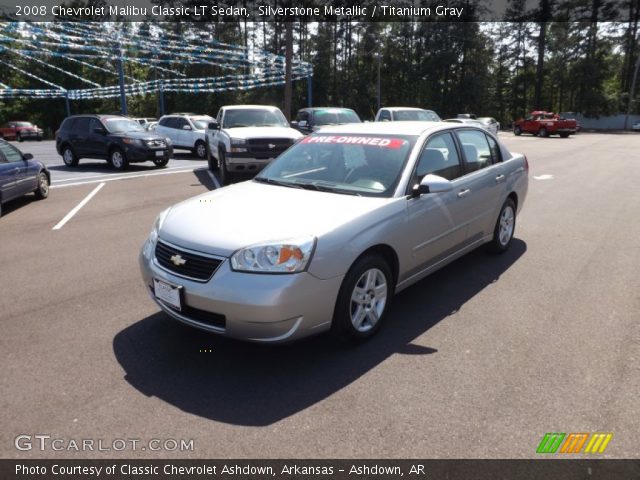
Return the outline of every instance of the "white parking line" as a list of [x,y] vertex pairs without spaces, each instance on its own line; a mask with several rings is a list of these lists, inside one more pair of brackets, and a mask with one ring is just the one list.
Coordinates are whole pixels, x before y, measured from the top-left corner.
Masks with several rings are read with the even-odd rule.
[[[61,185],[56,184],[51,186],[51,188],[63,188],[73,186],[104,182],[119,180],[124,180],[132,178],[136,178],[171,174],[188,172],[202,169],[202,167],[197,168],[193,167],[177,167],[172,170],[166,170],[149,173],[133,174],[117,176],[108,176],[110,177],[101,176],[101,178],[94,180],[80,181],[76,181],[72,183],[68,183]],[[76,180],[78,179],[70,179],[66,180],[60,180],[63,181],[67,181]]]
[[62,228],[75,214],[95,196],[102,187],[106,184],[104,182],[100,184],[90,193],[75,207],[59,222],[51,230],[58,230]]

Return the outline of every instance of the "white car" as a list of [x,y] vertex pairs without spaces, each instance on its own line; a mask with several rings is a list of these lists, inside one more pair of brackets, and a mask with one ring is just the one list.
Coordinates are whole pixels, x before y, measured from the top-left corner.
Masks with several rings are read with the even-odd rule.
[[420,108],[408,107],[386,107],[380,109],[377,113],[374,122],[399,121],[441,121],[441,119],[437,113],[432,110],[428,110]]
[[500,124],[495,118],[491,117],[480,117],[475,119],[483,124],[485,129],[491,133],[497,135],[500,128]]
[[638,122],[634,124],[631,128],[633,131],[640,131],[640,122]]
[[214,119],[208,115],[185,114],[172,114],[161,117],[155,128],[156,133],[165,137],[169,138],[173,145],[174,149],[178,149],[191,150],[199,159],[205,159],[207,155],[205,144],[205,132],[206,126]]
[[236,105],[220,107],[216,120],[209,123],[206,134],[207,154],[210,170],[218,170],[220,180],[223,185],[229,183],[229,175],[234,172],[242,172],[257,173],[261,170],[272,160],[286,150],[298,140],[303,137],[302,133],[290,127],[284,115],[277,107],[260,105]]
[[[447,119],[443,120],[444,122],[464,124],[468,126],[471,126],[486,129],[484,130],[490,131],[485,124],[484,124],[478,120],[469,118],[454,118],[450,119]],[[490,132],[493,133],[495,132]]]

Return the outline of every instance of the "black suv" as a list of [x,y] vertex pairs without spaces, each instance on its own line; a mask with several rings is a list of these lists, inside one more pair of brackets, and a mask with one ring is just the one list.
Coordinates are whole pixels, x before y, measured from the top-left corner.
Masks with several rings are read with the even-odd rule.
[[152,161],[158,167],[165,167],[173,153],[171,142],[166,138],[152,132],[148,132],[137,122],[123,116],[115,115],[75,115],[65,119],[56,135],[56,148],[66,166],[75,166],[81,158],[106,159],[115,170],[125,170],[129,163]]
[[308,134],[317,130],[322,126],[346,124],[349,123],[361,123],[361,120],[355,111],[351,109],[339,107],[313,107],[300,109],[297,114],[295,121],[291,122],[291,126],[304,134]]

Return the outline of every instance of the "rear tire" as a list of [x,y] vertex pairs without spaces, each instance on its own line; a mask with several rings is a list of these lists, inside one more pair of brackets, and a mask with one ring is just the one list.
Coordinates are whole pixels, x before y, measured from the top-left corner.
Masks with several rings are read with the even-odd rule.
[[549,136],[549,134],[546,128],[542,127],[538,132],[538,136],[542,138],[545,138]]
[[16,138],[18,142],[22,142],[24,141],[21,134],[18,133],[16,136]]
[[62,154],[63,161],[65,165],[69,167],[76,166],[78,163],[78,158],[73,151],[70,146],[66,145],[68,146],[63,147]]
[[119,148],[115,148],[110,151],[109,157],[109,162],[114,169],[118,171],[123,171],[127,169],[128,165],[128,161],[123,151]]
[[508,198],[503,205],[500,211],[494,230],[493,238],[487,247],[494,253],[503,253],[508,250],[512,241],[514,235],[516,223],[516,206],[513,200]]
[[368,255],[356,261],[345,276],[336,301],[331,329],[333,335],[342,341],[351,342],[363,341],[373,336],[379,329],[384,319],[393,295],[393,278],[390,268],[384,259],[376,255]]
[[561,133],[559,134],[561,138],[568,138],[570,134],[568,133]]
[[513,131],[514,135],[519,136],[521,135],[522,131],[520,127],[519,126],[515,126]]
[[34,192],[37,199],[44,199],[48,197],[49,191],[49,187],[50,185],[48,176],[44,172],[40,172],[38,176],[38,185]]

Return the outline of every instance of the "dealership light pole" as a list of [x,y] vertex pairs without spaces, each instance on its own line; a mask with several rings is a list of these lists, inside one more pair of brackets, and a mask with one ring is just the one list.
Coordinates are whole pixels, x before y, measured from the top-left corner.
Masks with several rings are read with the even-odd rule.
[[377,61],[378,59],[377,68],[377,110],[379,111],[381,107],[381,59],[382,55],[379,51],[377,54]]

